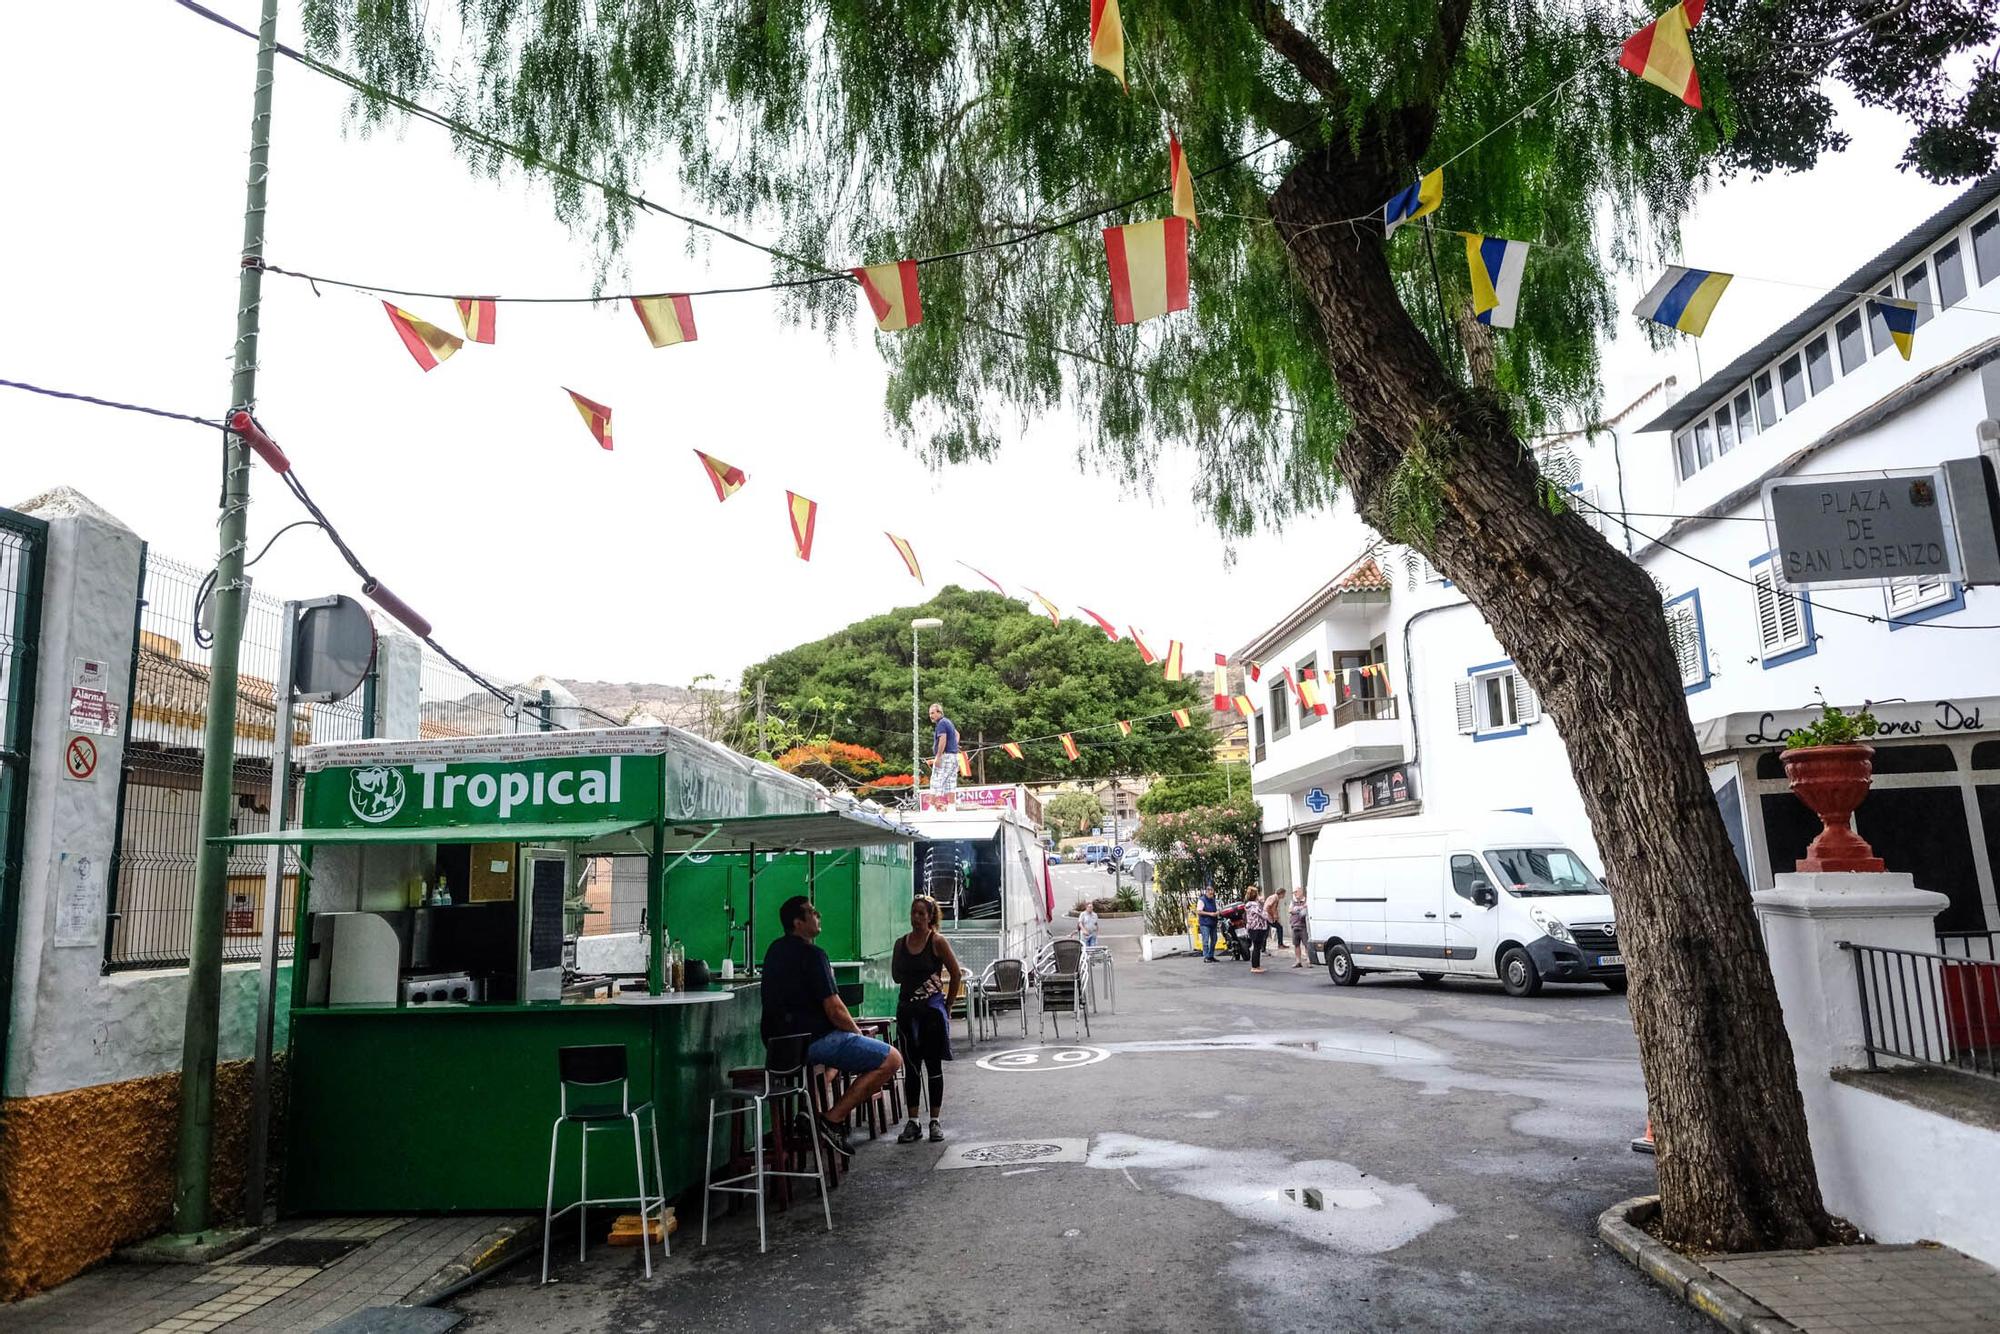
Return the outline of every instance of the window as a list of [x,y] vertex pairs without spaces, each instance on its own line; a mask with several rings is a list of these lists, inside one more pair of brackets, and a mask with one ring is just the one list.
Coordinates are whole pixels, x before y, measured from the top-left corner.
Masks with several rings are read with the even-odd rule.
[[1795,354],[1780,364],[1779,374],[1784,406],[1787,413],[1794,412],[1804,404],[1806,397],[1802,360],[1799,354]]
[[1696,453],[1699,467],[1704,468],[1713,462],[1714,454],[1714,434],[1712,425],[1707,419],[1697,423],[1694,429]]
[[1850,313],[1835,325],[1835,339],[1838,346],[1842,374],[1851,374],[1865,362],[1867,354],[1862,335],[1862,314],[1857,310]]
[[1474,902],[1476,884],[1488,883],[1486,874],[1475,857],[1464,854],[1458,854],[1451,857],[1450,866],[1453,892],[1468,902]]
[[1768,431],[1774,427],[1779,419],[1776,401],[1773,394],[1772,374],[1767,371],[1758,374],[1753,382],[1757,408],[1757,417],[1761,430]]
[[1752,401],[1750,391],[1746,388],[1735,396],[1733,413],[1739,441],[1747,441],[1757,434],[1756,421],[1752,413]]
[[1902,276],[1902,290],[1904,298],[1917,303],[1916,322],[1919,327],[1928,320],[1933,314],[1927,266],[1920,263]]
[[1665,603],[1664,612],[1671,645],[1679,668],[1684,689],[1690,693],[1708,686],[1710,676],[1704,626],[1700,609],[1699,590],[1691,590]]
[[[1889,335],[1886,324],[1878,312],[1871,312],[1868,317],[1869,339],[1872,352],[1879,355],[1892,346],[1892,341]],[[1891,299],[1895,297],[1894,285],[1890,283],[1875,294],[1879,297]]]
[[1697,471],[1693,450],[1693,432],[1682,432],[1676,438],[1676,450],[1679,475],[1682,480],[1689,478]]
[[[1299,681],[1315,681],[1315,690],[1323,689],[1327,683],[1317,681],[1317,654],[1311,654],[1295,663],[1295,671]],[[1319,710],[1300,702],[1298,725],[1301,730],[1319,721]]]
[[1954,239],[1934,253],[1932,262],[1936,275],[1938,304],[1941,308],[1950,306],[1964,299],[1967,290],[1960,242]]
[[1972,230],[1972,241],[1977,278],[1982,285],[2000,276],[2000,213],[1993,213],[1974,224]]
[[1267,714],[1270,720],[1270,734],[1273,741],[1288,736],[1290,729],[1290,689],[1281,672],[1273,672],[1269,689]]
[[1264,714],[1258,713],[1253,716],[1254,762],[1262,762],[1266,756],[1266,720]]
[[1539,703],[1531,687],[1512,667],[1511,661],[1470,668],[1466,679],[1455,684],[1458,729],[1461,734],[1473,734],[1476,740],[1518,735],[1539,718]]
[[1774,659],[1790,660],[1786,655],[1810,649],[1810,625],[1805,604],[1802,598],[1778,586],[1774,561],[1765,557],[1753,570],[1760,652],[1767,668],[1778,664]]
[[1805,351],[1806,366],[1811,392],[1817,394],[1825,392],[1833,383],[1832,361],[1828,338],[1824,333],[1807,344]]
[[1714,420],[1718,456],[1725,455],[1733,448],[1736,442],[1730,407],[1725,405],[1719,409]]
[[1952,600],[1956,594],[1955,586],[1951,581],[1940,576],[1921,576],[1891,581],[1884,588],[1887,609],[1893,618]]

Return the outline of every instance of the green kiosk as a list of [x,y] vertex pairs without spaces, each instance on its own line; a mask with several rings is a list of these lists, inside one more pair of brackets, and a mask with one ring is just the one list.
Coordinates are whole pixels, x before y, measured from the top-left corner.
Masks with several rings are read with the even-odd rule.
[[[669,1198],[702,1180],[708,1099],[732,1067],[761,1063],[759,985],[752,966],[778,932],[777,906],[794,893],[812,894],[825,922],[819,942],[876,1000],[912,894],[911,832],[888,814],[676,729],[658,727],[319,745],[301,751],[304,788],[300,828],[232,837],[229,842],[299,844],[301,854],[291,998],[284,1205],[288,1213],[539,1210],[545,1197],[549,1128],[558,1111],[556,1051],[565,1046],[618,1043],[628,1049],[634,1099],[656,1103]],[[569,966],[587,867],[626,857],[627,884],[643,866],[643,955],[629,977],[581,977]],[[593,1195],[629,1194],[631,1163],[605,1152],[591,1170]],[[673,990],[674,949],[703,964],[716,982]],[[558,1181],[575,1182],[575,1139],[567,1136]]]

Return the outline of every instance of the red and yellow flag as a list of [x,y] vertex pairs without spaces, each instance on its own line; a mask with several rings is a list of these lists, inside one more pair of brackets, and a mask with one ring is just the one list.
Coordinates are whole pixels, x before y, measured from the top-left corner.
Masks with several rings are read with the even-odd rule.
[[1061,733],[1060,738],[1067,758],[1072,761],[1078,760],[1080,753],[1070,733]]
[[497,303],[494,299],[472,298],[459,298],[455,303],[467,341],[489,345],[494,343],[497,315]]
[[725,501],[747,482],[747,476],[740,468],[727,464],[700,450],[694,450],[715,490],[719,502]]
[[1130,736],[1132,732],[1132,723],[1128,720],[1119,720],[1117,724],[1120,730],[1122,736]]
[[1124,64],[1124,42],[1118,0],[1091,0],[1090,17],[1090,58],[1092,64],[1114,74],[1119,80],[1122,87],[1126,87]]
[[867,298],[881,331],[888,332],[902,331],[919,324],[922,319],[916,260],[907,259],[895,262],[851,269]]
[[1304,705],[1318,716],[1325,716],[1329,711],[1328,706],[1321,695],[1318,680],[1308,671],[1300,682],[1300,689]]
[[594,438],[605,451],[613,450],[612,409],[564,387]]
[[1214,666],[1212,688],[1212,707],[1219,712],[1226,711],[1231,707],[1227,685],[1227,656],[1219,652],[1214,655]]
[[1168,681],[1179,681],[1183,679],[1183,644],[1177,640],[1170,640],[1164,662],[1164,679]]
[[972,769],[968,754],[961,749],[957,754],[958,758],[958,770],[960,778],[969,780],[972,776]]
[[1191,724],[1188,710],[1183,709],[1172,710],[1172,716],[1180,729],[1188,728]]
[[1104,618],[1090,609],[1079,607],[1080,610],[1102,629],[1109,639],[1115,642],[1119,637],[1113,625]]
[[797,553],[801,561],[809,561],[815,532],[818,504],[787,489],[787,505],[789,519]]
[[1182,146],[1176,136],[1170,132],[1169,144],[1170,154],[1170,195],[1173,215],[1183,218],[1195,226],[1199,226],[1196,210],[1192,179]]
[[1234,705],[1237,711],[1246,719],[1252,717],[1255,711],[1253,702],[1248,695],[1234,695]]
[[1125,326],[1187,308],[1189,301],[1187,218],[1170,217],[1153,221],[1104,228],[1103,235],[1111,283],[1115,323]]
[[1248,665],[1248,671],[1249,677],[1252,682],[1259,682],[1261,674],[1261,664],[1255,661],[1251,661]]
[[986,581],[997,592],[1005,596],[1005,591],[998,581],[994,579],[989,575],[962,561],[957,562]]
[[904,562],[909,572],[919,583],[923,583],[923,578],[918,560],[911,545],[906,539],[884,532]]
[[632,298],[631,303],[652,345],[656,349],[698,340],[698,336],[689,297],[684,294]]
[[1001,747],[1004,753],[1010,757],[1017,760],[1025,759],[1022,748],[1018,743],[1006,742]]
[[1060,625],[1061,617],[1059,609],[1044,596],[1035,590],[1028,589],[1031,594],[1049,616],[1053,625]]
[[454,354],[463,344],[463,340],[384,300],[383,305],[400,339],[422,370],[429,371]]
[[1143,664],[1149,665],[1158,660],[1157,656],[1152,652],[1135,627],[1128,626],[1127,634],[1140,653]]
[[1705,0],[1683,0],[1626,41],[1621,50],[1619,66],[1680,98],[1689,106],[1698,109],[1702,106],[1699,84],[1688,35],[1703,15]]

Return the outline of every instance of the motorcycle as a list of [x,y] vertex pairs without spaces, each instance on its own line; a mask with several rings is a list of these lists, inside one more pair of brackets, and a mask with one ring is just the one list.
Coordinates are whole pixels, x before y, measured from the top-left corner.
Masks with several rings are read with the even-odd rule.
[[[1216,949],[1218,957],[1230,956],[1239,961],[1247,961],[1250,956],[1250,942],[1247,928],[1244,923],[1246,905],[1239,903],[1220,907],[1216,920]],[[1190,942],[1193,948],[1200,950],[1199,916],[1196,910],[1190,909],[1188,916]]]

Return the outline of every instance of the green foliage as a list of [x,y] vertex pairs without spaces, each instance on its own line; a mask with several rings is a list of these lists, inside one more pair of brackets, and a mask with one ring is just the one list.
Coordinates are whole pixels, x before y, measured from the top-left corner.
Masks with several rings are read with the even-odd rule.
[[1114,910],[1120,912],[1135,912],[1140,910],[1141,904],[1137,888],[1129,882],[1118,886],[1115,892]]
[[[766,682],[767,714],[809,722],[813,730],[879,751],[900,770],[909,752],[911,719],[910,619],[935,615],[945,626],[921,633],[921,681],[923,711],[934,701],[943,704],[969,751],[984,735],[986,781],[999,782],[1183,771],[1210,763],[1210,735],[1202,728],[1178,729],[1166,716],[1135,725],[1132,737],[1121,738],[1111,723],[1207,706],[1198,681],[1164,682],[1158,667],[1146,668],[1129,641],[1110,642],[1097,628],[1069,619],[1059,625],[998,594],[951,586],[926,603],[874,616],[746,669],[743,680]],[[1076,731],[1081,759],[1068,762],[1055,734]],[[996,747],[1009,739],[1024,741],[1025,759],[1015,762]],[[927,716],[918,731],[920,750],[927,759],[934,743]],[[1092,725],[1108,729],[1082,735]]]
[[1224,765],[1215,764],[1195,772],[1164,778],[1156,782],[1139,798],[1138,807],[1142,817],[1186,810],[1199,806],[1223,805],[1229,798],[1250,792],[1251,773],[1248,764]]
[[1044,823],[1059,837],[1082,836],[1092,828],[1102,826],[1104,811],[1101,803],[1095,795],[1087,792],[1070,792],[1060,794],[1044,802],[1043,807]]
[[1850,713],[1824,700],[1821,696],[1822,716],[1808,726],[1793,731],[1785,740],[1788,749],[1857,744],[1877,734],[1879,722],[1866,707]]
[[1217,891],[1233,899],[1244,885],[1257,880],[1262,812],[1246,789],[1232,803],[1204,806],[1143,817],[1138,835],[1139,843],[1156,854],[1155,886],[1170,893],[1188,893],[1204,883],[1213,883]]

